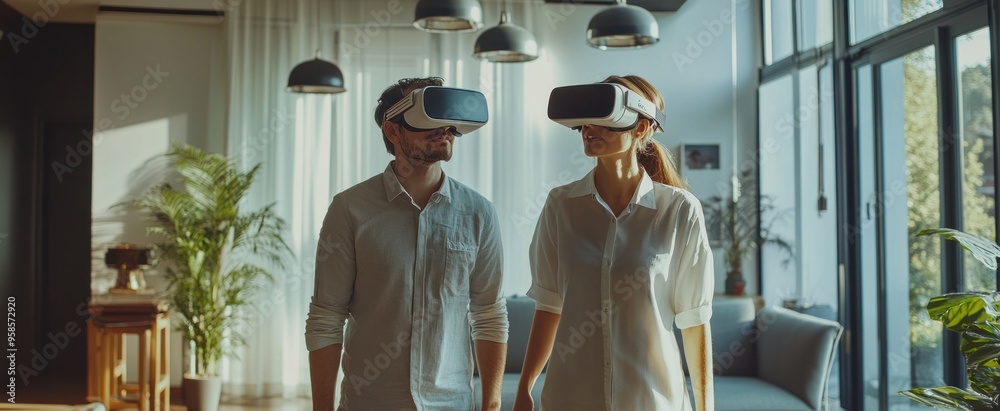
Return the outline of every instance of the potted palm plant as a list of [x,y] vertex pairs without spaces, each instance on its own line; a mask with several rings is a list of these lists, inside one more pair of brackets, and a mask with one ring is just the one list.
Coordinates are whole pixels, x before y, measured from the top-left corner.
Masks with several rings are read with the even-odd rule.
[[251,295],[271,279],[270,271],[282,268],[284,259],[291,251],[281,236],[285,222],[274,214],[272,204],[257,210],[247,210],[240,204],[253,182],[260,164],[243,173],[224,156],[205,152],[192,146],[174,143],[168,155],[180,178],[180,188],[168,183],[154,187],[143,197],[132,202],[132,206],[150,213],[154,223],[147,228],[147,235],[158,235],[157,247],[161,260],[167,263],[165,278],[168,285],[166,296],[172,312],[180,315],[174,319],[177,328],[189,344],[195,366],[184,377],[185,402],[189,410],[216,410],[221,396],[221,381],[216,374],[216,364],[226,349],[241,345],[245,340],[238,326]]
[[[730,197],[714,196],[706,202],[705,212],[707,227],[721,227],[721,241],[724,252],[724,261],[727,272],[724,292],[729,295],[743,295],[745,282],[742,272],[742,261],[763,244],[774,245],[789,255],[783,263],[788,263],[792,255],[792,248],[786,240],[773,233],[772,228],[774,224],[783,220],[783,212],[778,212],[772,197],[765,195],[757,196],[757,185],[752,170],[746,168],[739,173],[737,180],[737,191],[730,187]],[[768,224],[759,224],[761,216],[772,216]]]
[[[950,386],[931,388],[916,388],[899,393],[924,405],[943,410],[1000,410],[1000,292],[979,292],[951,293],[931,298],[927,306],[927,311],[931,319],[942,322],[948,330],[961,334],[960,350],[965,358],[969,389],[963,389]],[[1000,246],[986,238],[952,229],[943,229],[920,230],[917,235],[940,235],[946,239],[957,241],[964,249],[971,252],[975,258],[992,270],[997,270],[997,260],[1000,256]]]

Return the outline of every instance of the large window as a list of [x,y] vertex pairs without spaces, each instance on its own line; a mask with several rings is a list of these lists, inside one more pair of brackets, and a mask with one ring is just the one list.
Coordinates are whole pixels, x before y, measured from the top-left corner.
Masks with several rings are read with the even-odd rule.
[[930,298],[941,294],[941,244],[937,237],[915,236],[921,230],[942,227],[938,125],[938,95],[934,47],[927,47],[880,65],[879,80],[882,155],[881,159],[882,213],[884,234],[885,304],[887,354],[891,360],[888,367],[888,388],[892,403],[907,406],[911,402],[895,393],[915,387],[934,387],[943,385],[942,332],[940,325],[927,317],[926,306]]
[[[998,91],[991,59],[997,28],[988,24],[1000,20],[1000,3],[984,0],[761,0],[763,49],[759,101],[760,192],[788,211],[790,221],[778,231],[792,239],[796,253],[792,265],[780,266],[780,253],[766,247],[761,249],[762,293],[766,304],[830,301],[847,332],[841,343],[839,398],[831,396],[845,410],[908,410],[925,408],[897,393],[912,388],[967,384],[958,338],[927,316],[926,305],[932,297],[953,291],[985,291],[998,289],[997,271],[988,269],[955,244],[933,236],[916,236],[924,228],[953,227],[996,240],[996,130],[993,95]],[[825,170],[826,154],[836,146],[836,170]],[[828,244],[819,233],[837,233]],[[824,211],[822,198],[833,206]],[[780,37],[791,30],[793,38]]]
[[830,44],[833,39],[833,0],[762,0],[764,24],[763,30],[764,46],[764,59],[765,65],[770,65],[789,57],[799,51],[810,50]]
[[787,0],[763,0],[763,13],[765,21],[764,33],[765,51],[765,64],[770,64],[783,59],[791,55],[794,50],[793,23],[792,2]]
[[[991,69],[990,40],[990,28],[984,28],[955,38],[959,126],[962,149],[962,175],[963,227],[965,231],[995,239],[995,165],[993,159],[994,148]],[[968,253],[964,253],[965,289],[983,291],[997,288],[995,272],[986,268]]]
[[[768,227],[771,237],[783,240],[793,248],[791,257],[783,248],[768,244],[760,249],[761,294],[765,302],[772,305],[782,305],[829,320],[838,320],[837,254],[829,251],[837,248],[837,236],[824,234],[837,232],[836,184],[832,66],[821,60],[815,64],[807,66],[762,84],[759,95],[759,170],[761,203],[768,206],[760,212],[761,224]],[[834,370],[829,389],[831,400],[839,398],[839,372]]]
[[799,18],[797,22],[798,40],[798,50],[808,50],[831,43],[833,40],[833,0],[797,0],[796,5]]
[[850,0],[850,38],[852,43],[858,43],[942,8],[944,0]]
[[[859,212],[855,241],[860,242],[860,281],[861,296],[857,304],[863,307],[859,334],[863,335],[861,358],[862,370],[855,372],[854,376],[861,379],[861,386],[866,387],[858,396],[863,398],[855,402],[864,404],[860,408],[866,410],[875,410],[879,408],[882,387],[880,365],[882,357],[880,347],[881,333],[879,288],[880,284],[878,274],[879,260],[878,237],[879,231],[877,226],[880,200],[877,194],[876,182],[874,178],[860,178],[858,190],[860,194],[856,207]],[[857,91],[855,105],[856,109],[858,149],[858,176],[875,176],[875,163],[876,143],[874,123],[874,109],[873,70],[869,64],[857,69],[856,74]]]

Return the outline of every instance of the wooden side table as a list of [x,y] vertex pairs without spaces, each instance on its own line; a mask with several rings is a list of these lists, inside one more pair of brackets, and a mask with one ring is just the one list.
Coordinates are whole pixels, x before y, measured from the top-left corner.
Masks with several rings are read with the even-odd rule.
[[[139,411],[152,411],[169,410],[169,319],[166,305],[158,300],[147,303],[109,304],[92,303],[90,309],[92,316],[88,321],[88,401],[100,401],[109,410],[138,407]],[[138,369],[138,384],[126,384],[125,379],[125,358],[124,339],[127,334],[135,334],[139,336]]]

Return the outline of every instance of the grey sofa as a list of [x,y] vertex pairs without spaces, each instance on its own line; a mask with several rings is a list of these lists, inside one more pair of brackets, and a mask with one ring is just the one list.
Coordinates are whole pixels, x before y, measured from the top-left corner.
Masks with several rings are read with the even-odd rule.
[[[781,308],[766,308],[757,313],[752,299],[720,297],[714,301],[711,323],[713,338],[713,354],[715,365],[715,410],[766,411],[825,410],[829,375],[842,329],[839,324]],[[510,329],[502,398],[502,410],[510,410],[513,406],[531,324],[535,309],[534,300],[523,296],[507,297]],[[545,376],[544,372],[539,378],[532,392],[537,408]],[[474,382],[476,392],[477,410],[481,399],[479,379],[476,375]],[[675,331],[679,341],[681,332]]]

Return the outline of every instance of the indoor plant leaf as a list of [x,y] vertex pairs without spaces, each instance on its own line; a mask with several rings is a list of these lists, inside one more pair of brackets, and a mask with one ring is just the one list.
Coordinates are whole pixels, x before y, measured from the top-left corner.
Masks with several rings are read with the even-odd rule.
[[759,194],[755,172],[753,168],[745,168],[740,170],[730,186],[729,195],[713,197],[706,201],[703,209],[708,227],[716,226],[721,228],[721,242],[725,251],[723,260],[729,275],[741,275],[742,263],[745,258],[765,244],[772,246],[788,256],[782,263],[787,265],[795,255],[792,244],[774,232],[772,227],[785,221],[788,210],[780,210],[771,196]]
[[[257,210],[245,210],[240,204],[252,185],[259,165],[244,173],[225,156],[205,152],[193,146],[174,143],[168,155],[182,183],[177,187],[165,184],[152,188],[143,198],[129,203],[134,207],[149,211],[153,222],[146,234],[158,234],[164,259],[171,263],[165,271],[172,312],[179,314],[173,321],[187,341],[193,342],[194,369],[188,371],[199,376],[215,375],[215,365],[224,353],[231,353],[233,348],[245,342],[244,334],[238,328],[243,318],[240,308],[253,304],[252,294],[262,288],[256,282],[272,280],[270,271],[283,266],[283,259],[292,253],[282,236],[286,224],[273,211],[273,204]],[[239,265],[234,270],[230,265]]]
[[952,293],[931,298],[927,307],[927,311],[931,319],[942,322],[948,330],[961,333],[965,331],[970,324],[988,321],[998,321],[1000,314],[1000,299],[997,293],[979,293]]
[[962,336],[961,349],[966,358],[967,366],[979,366],[994,360],[1000,357],[1000,322],[987,321],[979,323],[970,324]]
[[1000,245],[986,238],[976,235],[949,228],[939,228],[937,229],[927,229],[919,231],[916,235],[919,236],[938,234],[947,239],[956,241],[966,250],[970,251],[974,257],[990,269],[995,271],[998,267],[996,258],[1000,258]]
[[[918,388],[899,393],[922,404],[945,410],[1000,410],[1000,323],[1000,292],[967,292],[947,294],[931,298],[927,305],[927,312],[931,319],[942,322],[948,330],[961,334],[961,350],[966,360],[967,375],[971,392],[952,387],[945,387],[928,389]],[[995,270],[1000,247],[988,239],[951,229],[921,230],[918,235],[940,234],[947,239],[957,241],[985,265]]]
[[917,388],[898,392],[902,395],[922,404],[936,408],[940,410],[955,411],[983,411],[996,409],[996,404],[989,398],[978,393],[964,390],[956,387],[946,386],[947,387],[927,388]]
[[1000,374],[1000,362],[995,358],[976,366],[968,366],[968,378],[970,383],[970,387],[979,393],[991,398],[993,402],[1000,404]]

